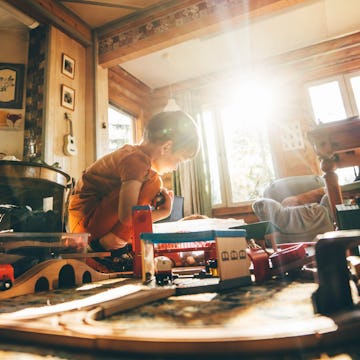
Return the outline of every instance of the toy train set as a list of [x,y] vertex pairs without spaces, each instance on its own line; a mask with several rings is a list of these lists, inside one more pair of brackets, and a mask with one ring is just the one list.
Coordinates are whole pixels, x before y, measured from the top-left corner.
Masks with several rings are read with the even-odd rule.
[[[189,289],[189,278],[194,279],[195,291],[201,291],[200,286],[205,285],[203,290],[214,289],[242,285],[251,283],[251,274],[258,283],[294,268],[298,268],[314,259],[305,250],[305,245],[299,244],[288,246],[284,245],[271,253],[260,246],[250,247],[246,229],[237,229],[215,230],[168,233],[153,233],[150,211],[147,206],[134,207],[133,216],[134,240],[133,248],[134,256],[133,274],[135,278],[142,278],[144,284],[154,280],[157,286],[174,285],[181,288],[184,279]],[[88,253],[88,234],[54,233],[37,233],[3,232],[0,236],[0,259],[1,269],[0,290],[8,290],[16,283],[16,279],[31,270],[35,266],[50,260],[76,259],[85,262],[87,257],[96,257],[109,256],[108,252],[102,253]],[[116,276],[123,276],[120,271]],[[265,228],[262,222],[261,228]],[[185,265],[186,271],[182,269]]]
[[[165,233],[150,232],[148,212],[140,210],[136,213],[134,227],[134,272],[103,274],[89,268],[86,264],[87,257],[107,257],[109,253],[90,253],[87,248],[87,234],[27,233],[0,233],[0,258],[5,259],[28,254],[43,260],[17,277],[12,275],[12,268],[4,263],[0,268],[4,292],[0,292],[0,299],[63,287],[70,287],[69,294],[70,301],[63,302],[63,292],[58,291],[53,293],[61,293],[60,303],[49,304],[46,296],[40,295],[41,302],[46,301],[45,306],[27,307],[19,311],[6,312],[0,318],[0,334],[5,338],[27,341],[31,339],[38,343],[108,351],[153,353],[157,352],[178,354],[179,347],[187,353],[214,353],[209,347],[218,342],[216,349],[230,348],[231,354],[257,351],[260,343],[263,350],[274,351],[274,338],[277,350],[285,350],[295,346],[312,346],[316,343],[324,346],[324,339],[332,343],[336,334],[341,340],[345,334],[356,338],[360,314],[358,308],[350,293],[349,276],[345,255],[348,250],[360,244],[360,231],[340,231],[317,238],[315,243],[282,244],[272,248],[263,247],[253,240],[247,229],[228,229]],[[238,321],[231,332],[227,326],[209,327],[196,327],[172,328],[164,331],[162,322],[159,329],[137,328],[126,328],[121,319],[119,327],[100,323],[102,319],[156,301],[175,296],[232,289],[242,297],[246,293],[258,293],[260,288],[266,289],[260,294],[261,298],[271,288],[292,287],[292,281],[267,281],[297,271],[315,260],[314,249],[316,247],[316,260],[318,268],[319,287],[312,295],[314,312],[310,327],[308,317],[298,325],[290,327],[295,331],[289,334],[288,318],[277,319],[275,327],[271,324],[271,333],[266,321],[253,324],[249,327]],[[347,316],[331,317],[331,324],[324,327],[324,317],[317,314],[332,314],[347,309]],[[199,264],[189,261],[185,267],[176,265],[193,254]],[[77,290],[92,291],[86,297],[73,290],[74,285],[81,285]],[[87,286],[81,284],[105,279],[111,280]],[[358,265],[355,279],[358,284],[360,270]],[[98,286],[102,287],[97,294],[93,292]],[[261,286],[252,286],[254,282],[262,283]],[[213,295],[227,297],[226,293]],[[48,288],[41,287],[47,281]],[[150,305],[158,311],[159,307]]]
[[[179,294],[209,291],[216,291],[233,287],[251,284],[253,282],[261,283],[275,277],[282,277],[288,273],[297,271],[315,260],[314,243],[301,243],[281,244],[269,248],[259,245],[253,238],[254,223],[250,225],[248,232],[246,227],[215,230],[163,233],[153,233],[149,206],[134,207],[133,216],[134,239],[133,244],[134,260],[132,273],[125,274],[121,272],[108,274],[100,273],[86,265],[86,258],[91,257],[107,257],[110,253],[88,252],[88,234],[54,233],[20,233],[6,232],[0,234],[0,261],[1,267],[0,289],[5,290],[21,286],[24,277],[35,277],[36,268],[41,270],[42,276],[38,275],[36,285],[28,285],[26,292],[30,293],[39,288],[38,282],[46,277],[46,267],[55,269],[48,284],[76,284],[112,277],[132,276],[141,279],[144,284],[152,283],[156,286],[174,286]],[[274,228],[263,222],[258,224],[262,235],[256,234],[256,238],[265,237],[265,229]],[[21,259],[12,263],[5,260],[14,256]],[[61,275],[67,279],[71,274],[75,281],[60,280]],[[55,263],[63,264],[56,267]],[[184,265],[184,258],[188,261]],[[68,272],[64,272],[64,266]]]

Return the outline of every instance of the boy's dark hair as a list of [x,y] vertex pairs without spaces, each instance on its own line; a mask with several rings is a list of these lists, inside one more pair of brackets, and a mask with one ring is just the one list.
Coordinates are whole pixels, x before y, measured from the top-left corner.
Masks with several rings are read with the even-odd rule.
[[181,150],[190,158],[194,157],[197,153],[200,146],[200,142],[198,128],[192,117],[183,111],[169,111],[165,112],[161,112],[152,117],[145,126],[144,136],[144,140],[155,143],[162,143],[172,139],[173,142],[173,152]]

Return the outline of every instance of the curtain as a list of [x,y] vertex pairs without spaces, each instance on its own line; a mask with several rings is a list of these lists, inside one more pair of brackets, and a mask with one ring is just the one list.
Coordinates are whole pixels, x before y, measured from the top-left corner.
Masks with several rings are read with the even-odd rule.
[[[173,187],[175,195],[179,195],[184,197],[184,215],[199,214],[208,216],[212,216],[211,207],[210,178],[209,179],[207,168],[207,160],[204,155],[204,151],[201,149],[198,155],[193,159],[180,164],[178,169],[173,174]],[[199,97],[195,90],[184,90],[176,94],[175,97],[177,103],[181,109],[191,115],[198,124],[200,129],[201,108],[200,104]]]

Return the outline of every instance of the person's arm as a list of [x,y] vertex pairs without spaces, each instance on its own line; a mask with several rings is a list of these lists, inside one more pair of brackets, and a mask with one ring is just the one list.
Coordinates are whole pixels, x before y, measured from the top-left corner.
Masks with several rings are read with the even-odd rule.
[[143,182],[136,180],[129,180],[122,183],[119,194],[118,215],[120,222],[124,224],[130,224],[132,219],[132,208],[137,205],[140,191]]
[[282,205],[286,207],[291,206],[296,206],[313,203],[319,203],[322,197],[325,193],[325,189],[323,187],[317,189],[311,190],[307,192],[299,194],[295,196],[290,196],[284,199],[281,203]]

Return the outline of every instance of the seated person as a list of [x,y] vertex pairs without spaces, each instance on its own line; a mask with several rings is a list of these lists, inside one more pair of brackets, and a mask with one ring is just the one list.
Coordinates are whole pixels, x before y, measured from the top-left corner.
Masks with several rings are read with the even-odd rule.
[[132,242],[132,208],[136,205],[151,205],[161,192],[164,201],[152,211],[152,222],[165,218],[170,214],[172,207],[172,196],[162,185],[161,174],[175,170],[179,163],[195,156],[199,148],[199,138],[196,124],[188,114],[180,111],[159,113],[149,120],[145,128],[143,140],[139,145],[126,145],[99,159],[83,172],[82,176],[76,184],[69,202],[69,232],[85,232],[90,233],[90,246],[97,251],[112,251],[112,258],[98,259],[96,264],[93,259],[88,258],[88,263],[99,271],[122,271],[119,254],[128,253]]
[[260,221],[270,221],[280,229],[280,234],[276,241],[279,242],[313,241],[315,236],[322,233],[334,230],[334,223],[328,206],[324,188],[319,188],[295,196],[291,196],[283,199],[281,203],[269,198],[265,198],[257,200],[252,205],[254,213],[258,217]]

